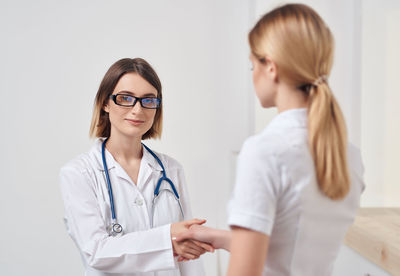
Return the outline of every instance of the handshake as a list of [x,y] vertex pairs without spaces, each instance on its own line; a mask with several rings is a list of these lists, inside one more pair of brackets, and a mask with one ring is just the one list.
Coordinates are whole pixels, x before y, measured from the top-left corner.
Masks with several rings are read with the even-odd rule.
[[199,256],[207,252],[214,252],[215,249],[224,249],[228,251],[230,250],[231,231],[221,230],[204,226],[203,225],[207,220],[191,219],[193,220],[189,220],[171,224],[171,237],[174,256],[178,256],[178,262],[192,260],[199,258]]

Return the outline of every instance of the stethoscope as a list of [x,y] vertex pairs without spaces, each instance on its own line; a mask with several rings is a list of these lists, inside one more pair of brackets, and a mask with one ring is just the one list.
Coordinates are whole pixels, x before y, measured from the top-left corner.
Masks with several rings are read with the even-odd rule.
[[[152,203],[152,210],[151,229],[153,226],[154,214],[156,202],[161,192],[168,192],[173,194],[178,203],[181,213],[183,219],[184,215],[183,209],[180,202],[180,198],[178,193],[171,179],[169,179],[166,175],[165,169],[162,162],[155,153],[146,146],[147,145],[142,144],[145,149],[154,157],[162,169],[162,177],[158,181],[156,187],[154,191],[154,197]],[[107,227],[107,231],[110,236],[121,236],[123,233],[123,227],[118,223],[115,212],[114,201],[113,197],[112,188],[105,156],[105,145],[108,139],[107,137],[102,144],[102,160],[108,188],[112,218],[112,223]],[[161,185],[164,180],[169,183],[172,190],[166,189],[160,189]]]

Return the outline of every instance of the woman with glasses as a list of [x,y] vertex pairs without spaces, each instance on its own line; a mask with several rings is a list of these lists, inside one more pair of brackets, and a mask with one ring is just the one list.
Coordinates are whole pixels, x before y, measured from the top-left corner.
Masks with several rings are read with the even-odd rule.
[[155,71],[145,60],[138,58],[132,59],[126,58],[118,61],[111,66],[103,78],[96,96],[90,132],[90,137],[97,137],[96,142],[89,152],[81,155],[69,162],[61,169],[60,176],[61,189],[65,210],[65,222],[68,232],[79,250],[88,276],[123,275],[157,275],[161,276],[174,275],[203,275],[203,268],[199,260],[187,262],[182,261],[198,259],[205,251],[214,251],[210,245],[191,240],[177,242],[173,237],[187,230],[192,224],[202,224],[206,220],[184,220],[191,217],[190,208],[183,170],[180,164],[169,156],[154,152],[143,144],[142,140],[153,138],[160,138],[162,125],[162,92],[160,81]]

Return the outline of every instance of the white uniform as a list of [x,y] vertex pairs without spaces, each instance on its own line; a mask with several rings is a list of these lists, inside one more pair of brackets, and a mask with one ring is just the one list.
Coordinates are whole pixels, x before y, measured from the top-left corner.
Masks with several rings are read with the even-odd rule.
[[[81,254],[87,276],[103,276],[116,275],[120,276],[147,275],[167,276],[178,275],[204,275],[203,267],[200,260],[177,263],[174,257],[170,234],[170,224],[182,220],[178,202],[167,192],[161,193],[156,205],[154,216],[154,228],[150,227],[153,195],[156,184],[162,174],[161,169],[155,158],[144,148],[140,167],[137,186],[134,184],[122,167],[118,164],[110,153],[106,150],[106,159],[113,191],[115,210],[118,221],[124,229],[124,235],[120,237],[109,237],[105,228],[111,224],[111,216],[110,203],[101,154],[101,146],[104,139],[98,139],[90,151],[79,156],[65,165],[61,170],[60,177],[61,190],[65,209],[65,223],[69,234],[76,244]],[[183,170],[180,164],[173,159],[163,154],[156,153],[161,160],[166,170],[166,174],[173,182],[179,194],[184,213],[186,219],[192,218]],[[163,181],[162,188],[171,189],[167,182]]]
[[364,186],[362,177],[363,173],[363,168],[359,151],[349,144],[348,151],[348,159],[351,181],[351,190],[343,200],[334,201],[323,195],[319,189],[316,181],[314,164],[309,150],[307,138],[307,109],[297,109],[286,111],[278,114],[260,135],[250,137],[244,144],[238,159],[237,176],[233,196],[229,204],[229,225],[234,225],[258,231],[270,236],[268,255],[264,266],[263,275],[285,276],[320,276],[331,275],[334,262],[347,229],[352,224]]

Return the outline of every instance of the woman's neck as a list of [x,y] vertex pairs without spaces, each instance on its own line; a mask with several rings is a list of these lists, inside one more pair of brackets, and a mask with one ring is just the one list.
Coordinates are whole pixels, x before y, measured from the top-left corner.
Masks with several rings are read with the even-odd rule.
[[113,155],[114,159],[118,162],[124,161],[125,163],[129,163],[134,160],[141,159],[143,154],[142,150],[141,139],[139,136],[134,138],[121,135],[113,135],[111,134],[106,144],[107,150]]
[[277,108],[279,113],[287,110],[294,109],[303,108],[307,108],[308,104],[308,98],[306,94],[301,90],[291,86],[285,83],[280,83],[279,87],[278,88],[277,95],[275,100],[275,104]]

